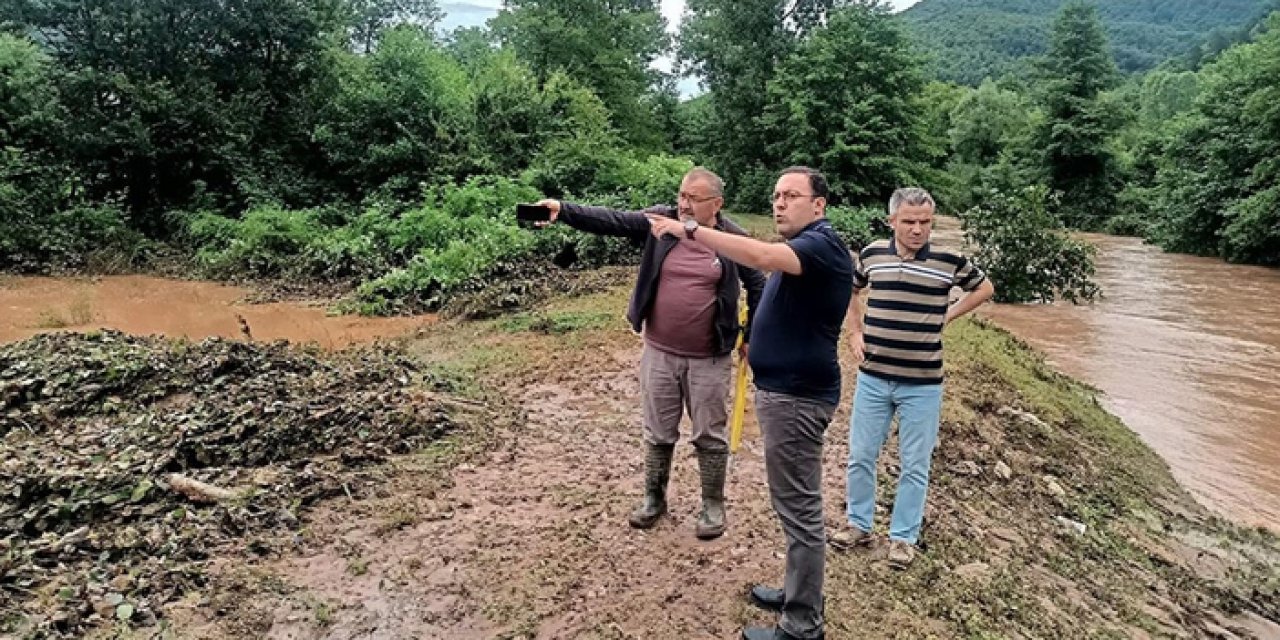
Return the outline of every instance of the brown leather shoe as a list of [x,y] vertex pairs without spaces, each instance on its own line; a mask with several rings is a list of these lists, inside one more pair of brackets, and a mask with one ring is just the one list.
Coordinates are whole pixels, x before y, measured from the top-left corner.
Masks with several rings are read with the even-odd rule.
[[902,540],[890,540],[888,556],[888,561],[891,568],[898,570],[906,570],[912,563],[916,555],[916,549],[914,545]]
[[873,540],[872,534],[861,530],[855,527],[849,527],[828,535],[828,542],[832,548],[841,551],[846,551],[861,547],[866,547],[870,546]]

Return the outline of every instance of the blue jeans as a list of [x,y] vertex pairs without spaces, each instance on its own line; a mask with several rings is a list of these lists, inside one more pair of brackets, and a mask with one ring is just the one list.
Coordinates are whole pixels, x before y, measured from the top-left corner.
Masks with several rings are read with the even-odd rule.
[[877,459],[889,432],[895,411],[899,418],[899,451],[901,472],[890,525],[890,539],[916,544],[924,512],[932,453],[937,441],[942,399],[942,384],[911,384],[888,381],[859,371],[849,433],[849,457],[847,467],[847,517],[851,525],[865,532],[872,531],[875,503]]

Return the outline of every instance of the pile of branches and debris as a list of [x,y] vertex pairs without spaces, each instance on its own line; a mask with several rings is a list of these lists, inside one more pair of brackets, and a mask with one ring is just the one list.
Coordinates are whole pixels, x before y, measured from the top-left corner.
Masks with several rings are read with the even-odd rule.
[[230,545],[241,552],[264,554],[293,542],[302,510],[332,495],[365,496],[377,491],[377,464],[390,456],[418,451],[456,426],[454,407],[441,383],[393,350],[381,346],[331,355],[282,343],[258,344],[212,339],[196,343],[106,331],[92,334],[46,334],[0,348],[0,612],[0,630],[35,636],[73,634],[101,622],[153,625],[164,604],[206,584],[203,568],[216,549]]

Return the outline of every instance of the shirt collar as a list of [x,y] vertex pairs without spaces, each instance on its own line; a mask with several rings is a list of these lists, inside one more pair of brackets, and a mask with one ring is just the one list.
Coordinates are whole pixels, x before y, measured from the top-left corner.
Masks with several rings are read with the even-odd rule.
[[[923,261],[929,259],[930,243],[926,242],[916,253],[913,259],[915,261]],[[896,257],[898,254],[896,241],[892,236],[889,240],[889,249]]]
[[802,228],[801,233],[805,231],[813,230],[818,228],[824,225],[830,225],[829,221],[826,217],[822,217],[815,220]]

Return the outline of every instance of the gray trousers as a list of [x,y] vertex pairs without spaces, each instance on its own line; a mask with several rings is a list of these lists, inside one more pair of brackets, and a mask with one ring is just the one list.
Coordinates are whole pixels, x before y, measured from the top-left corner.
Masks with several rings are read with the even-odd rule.
[[823,589],[826,547],[822,495],[822,456],[825,431],[834,413],[835,405],[781,393],[757,390],[755,398],[757,415],[764,441],[766,472],[773,506],[780,520],[787,545],[784,586],[784,603],[778,627],[797,638],[815,638],[823,633]]
[[700,451],[723,452],[728,451],[727,418],[727,402],[730,386],[732,362],[731,354],[701,358],[672,355],[645,343],[640,364],[640,378],[644,407],[645,440],[651,444],[675,444],[679,438],[679,426],[683,413],[687,410],[692,423],[691,441]]

